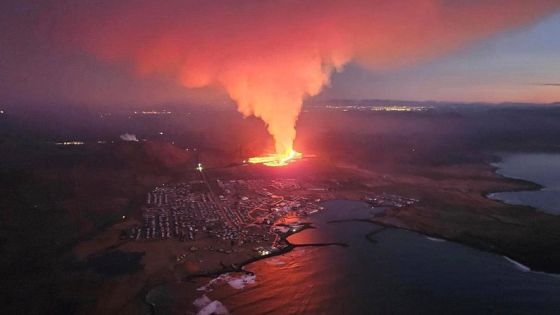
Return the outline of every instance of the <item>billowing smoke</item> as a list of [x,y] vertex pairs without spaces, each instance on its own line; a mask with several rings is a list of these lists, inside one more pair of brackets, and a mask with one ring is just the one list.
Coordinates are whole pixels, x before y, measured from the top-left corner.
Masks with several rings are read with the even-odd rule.
[[126,134],[121,134],[120,137],[121,140],[126,141],[138,142],[139,141],[136,136],[136,135],[128,133],[124,133]]
[[500,32],[530,24],[560,8],[560,0],[295,0],[172,0],[162,1],[140,0],[127,2],[115,1],[93,1],[75,8],[62,7],[58,12],[63,12],[55,33],[62,42],[78,46],[104,59],[129,61],[140,74],[158,73],[176,76],[185,87],[192,88],[214,85],[223,87],[235,102],[243,115],[261,117],[275,141],[277,154],[285,154],[291,150],[296,133],[295,127],[304,97],[317,95],[328,82],[333,71],[340,71],[347,62],[355,62],[376,70],[383,70],[412,64],[463,48],[467,45]]

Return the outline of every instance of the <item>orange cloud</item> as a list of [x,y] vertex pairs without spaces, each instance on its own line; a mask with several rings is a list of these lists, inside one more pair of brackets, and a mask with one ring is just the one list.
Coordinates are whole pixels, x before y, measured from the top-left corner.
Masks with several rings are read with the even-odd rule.
[[185,87],[192,88],[210,85],[222,86],[237,104],[241,114],[261,117],[275,141],[277,153],[284,154],[291,151],[296,134],[295,127],[303,99],[318,94],[328,82],[332,72],[341,70],[350,60],[374,69],[397,67],[415,63],[459,49],[473,42],[505,30],[526,25],[560,9],[558,0],[472,0],[344,0],[215,0],[211,1],[191,0],[171,0],[167,1],[137,1],[124,3],[94,2],[88,7],[66,8],[59,18],[55,33],[60,41],[83,48],[102,59],[130,61],[139,73],[146,74],[158,73],[174,75]]

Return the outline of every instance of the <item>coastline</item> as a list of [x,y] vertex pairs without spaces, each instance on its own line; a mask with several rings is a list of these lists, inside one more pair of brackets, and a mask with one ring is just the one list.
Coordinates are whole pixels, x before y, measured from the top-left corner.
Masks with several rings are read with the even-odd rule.
[[490,250],[485,250],[477,247],[471,246],[468,244],[451,239],[439,234],[429,233],[418,231],[404,226],[392,225],[372,219],[346,219],[344,220],[336,220],[328,221],[328,224],[354,222],[363,222],[370,223],[381,226],[381,228],[374,229],[366,234],[365,238],[372,243],[376,244],[376,240],[372,238],[378,233],[385,231],[387,229],[396,229],[408,231],[426,237],[428,240],[436,242],[450,242],[464,246],[494,254],[501,256],[506,260],[516,266],[520,271],[536,273],[551,276],[556,278],[560,278],[560,273],[543,272],[543,271],[534,270],[528,266],[498,251]]
[[303,222],[303,228],[293,232],[291,231],[280,234],[280,240],[286,243],[287,245],[268,254],[250,258],[241,262],[233,264],[230,266],[223,266],[223,269],[202,273],[195,273],[187,276],[182,280],[187,281],[198,278],[214,277],[231,272],[239,272],[252,274],[252,272],[244,270],[243,267],[257,261],[281,255],[291,251],[298,247],[311,247],[336,246],[347,247],[348,245],[344,243],[328,242],[330,243],[315,243],[295,244],[290,242],[287,238],[292,235],[296,234],[305,230],[315,228],[310,222]]
[[[513,181],[526,186],[527,187],[520,187],[511,189],[501,190],[483,191],[482,196],[489,199],[503,204],[509,206],[515,206],[517,205],[510,204],[502,200],[490,197],[491,194],[500,193],[514,192],[533,191],[539,191],[545,189],[546,187],[538,183],[533,182],[525,179],[519,178],[509,177],[499,173],[498,174],[498,170],[502,168],[494,164],[503,162],[503,156],[496,154],[494,154],[491,156],[500,160],[496,162],[488,161],[487,159],[486,163],[491,166],[494,175],[508,181]],[[523,205],[523,206],[532,208],[536,211],[542,211],[537,208],[529,205]]]
[[[255,262],[271,258],[282,255],[291,251],[298,247],[313,247],[336,246],[347,247],[348,245],[344,243],[315,243],[295,244],[290,242],[287,238],[292,235],[299,233],[305,230],[315,228],[310,222],[299,223],[304,226],[296,231],[289,230],[288,232],[279,234],[280,240],[287,245],[283,247],[264,255],[253,257],[237,263],[232,264],[228,266],[222,264],[222,268],[217,270],[212,270],[207,272],[190,274],[184,277],[182,277],[181,282],[191,282],[197,279],[206,278],[215,278],[228,273],[243,273],[249,275],[254,275],[253,272],[245,270],[244,267]],[[142,296],[142,300],[150,309],[150,314],[155,315],[157,306],[146,299],[151,290],[167,283],[167,281],[162,281],[155,284],[151,285],[138,294]]]
[[[532,207],[514,206],[489,198],[488,193],[508,191],[522,191],[530,189],[538,190],[542,186],[525,180],[511,179],[496,173],[497,168],[488,162],[458,167],[458,171],[471,173],[456,173],[455,176],[471,176],[458,182],[455,192],[441,191],[434,181],[425,183],[418,188],[420,201],[418,205],[402,207],[396,210],[386,209],[381,215],[373,216],[367,221],[387,228],[394,228],[410,231],[423,236],[451,242],[506,257],[528,267],[533,272],[555,276],[560,272],[560,268],[540,265],[539,258],[522,250],[530,247],[531,243],[540,240],[536,237],[525,244],[512,244],[511,247],[504,246],[508,233],[515,230],[519,221],[526,217],[545,218],[550,215],[536,213]],[[199,257],[203,257],[206,267],[215,268],[200,272],[180,271],[181,275],[176,280],[181,283],[195,283],[197,279],[211,278],[233,272],[253,274],[244,268],[251,263],[287,253],[300,246],[345,246],[339,243],[315,244],[294,244],[286,240],[289,236],[314,227],[311,223],[305,222],[296,232],[288,231],[279,236],[286,244],[269,254],[247,258],[247,255],[230,256],[226,265],[220,263],[221,258],[200,253]],[[461,218],[466,213],[485,219],[489,218],[495,221],[495,226],[506,231],[506,234],[498,235],[501,239],[474,237],[468,234],[453,234],[453,222],[448,222],[445,217],[437,217],[436,225],[430,226],[423,225],[422,217],[408,216],[402,217],[398,214],[424,214],[429,210],[428,215],[437,214],[446,208],[450,204]],[[147,300],[147,294],[153,289],[163,284],[173,283],[172,273],[168,270],[163,274],[155,275],[151,282],[137,295],[144,305],[150,308],[153,315],[158,307]],[[370,186],[366,188],[373,193],[380,193],[387,187],[388,191],[397,195],[410,196],[410,188],[416,183],[411,181],[410,186],[401,186],[399,177],[394,177],[395,181],[388,186]],[[362,191],[336,190],[326,192],[322,202],[338,200],[364,201],[357,198],[363,197]],[[472,226],[471,217],[467,216],[459,221],[460,227],[468,229]],[[362,180],[376,180],[375,174],[368,174]],[[474,200],[474,205],[470,208],[463,208],[470,200]],[[483,209],[490,207],[488,212],[479,213],[476,207]],[[376,242],[370,232],[366,237],[371,242]],[[516,211],[522,211],[524,216],[516,217]],[[460,187],[467,187],[471,190],[462,192]],[[465,199],[458,199],[454,196],[464,196]],[[481,197],[487,201],[479,201],[477,196]],[[429,187],[437,187],[431,192]],[[437,202],[441,200],[449,204]],[[247,247],[243,251],[250,252]],[[182,268],[173,267],[177,270]],[[478,182],[482,183],[479,187]]]
[[[396,220],[391,223],[379,220],[383,218],[389,210],[384,210],[381,217],[372,216],[370,219],[355,219],[335,220],[329,221],[326,223],[361,222],[366,222],[381,226],[364,235],[368,241],[375,243],[374,235],[387,229],[396,229],[405,230],[425,237],[429,239],[440,241],[447,241],[491,253],[502,257],[522,271],[543,274],[557,278],[560,277],[559,273],[536,270],[525,264],[516,260],[507,252],[491,246],[477,246],[472,244],[467,241],[458,240],[452,237],[448,237],[442,234],[414,229],[404,224],[398,224]],[[286,246],[281,248],[266,255],[251,258],[229,266],[224,266],[220,269],[202,273],[193,273],[182,278],[180,282],[191,282],[196,279],[207,278],[211,279],[228,273],[237,272],[249,275],[254,275],[254,273],[243,268],[255,262],[282,255],[291,251],[297,247],[312,246],[348,246],[347,244],[339,243],[323,243],[301,244],[293,244],[286,239],[290,236],[296,234],[307,229],[315,228],[311,222],[301,223],[304,227],[294,232],[289,231],[280,235],[281,240],[286,242]],[[154,288],[165,283],[160,283],[152,286],[144,292],[144,301],[153,310],[152,314],[155,314],[156,306],[146,300],[147,293]],[[350,199],[332,199],[339,200],[358,201]]]
[[534,270],[527,266],[507,256],[502,256],[504,259],[511,263],[518,269],[523,272],[528,272],[545,275],[560,279],[560,273],[553,273],[538,271]]
[[[542,264],[546,259],[538,259],[533,256],[516,254],[511,250],[485,239],[465,236],[448,236],[442,233],[439,233],[416,227],[412,227],[398,220],[388,220],[384,217],[372,218],[372,222],[386,227],[401,229],[421,234],[427,237],[434,238],[457,243],[477,249],[503,256],[527,268],[529,268],[530,272],[541,273],[553,276],[560,276],[560,265],[548,263]],[[494,161],[488,158],[484,159],[484,163],[489,166],[493,175],[506,182],[516,186],[505,189],[496,188],[488,190],[484,190],[479,194],[485,199],[499,204],[507,209],[516,209],[532,211],[534,216],[549,217],[559,217],[543,211],[535,207],[527,205],[513,205],[501,200],[491,198],[489,195],[493,193],[509,192],[532,191],[542,190],[544,186],[528,180],[515,178],[510,178],[496,172],[501,168],[494,164],[497,158],[502,159],[501,156],[493,155]],[[517,225],[516,223],[503,220],[499,218],[494,219],[508,225]]]

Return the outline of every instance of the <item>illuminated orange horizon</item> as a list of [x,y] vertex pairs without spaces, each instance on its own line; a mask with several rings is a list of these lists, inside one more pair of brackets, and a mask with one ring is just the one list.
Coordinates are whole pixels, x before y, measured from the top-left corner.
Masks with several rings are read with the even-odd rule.
[[139,74],[158,74],[171,75],[186,88],[221,87],[237,105],[238,111],[246,117],[253,116],[262,119],[275,144],[275,154],[251,159],[270,166],[281,166],[302,155],[292,149],[296,134],[296,125],[305,98],[318,95],[324,87],[329,85],[332,74],[352,62],[376,71],[382,71],[417,64],[457,51],[502,32],[535,23],[546,16],[560,11],[560,3],[556,0],[508,0],[476,1],[467,5],[465,1],[417,0],[412,1],[378,0],[345,0],[271,1],[247,0],[242,5],[230,0],[199,1],[195,0],[167,0],[164,5],[156,1],[138,1],[103,5],[81,6],[70,14],[62,15],[52,31],[60,42],[75,45],[105,60],[131,62]]

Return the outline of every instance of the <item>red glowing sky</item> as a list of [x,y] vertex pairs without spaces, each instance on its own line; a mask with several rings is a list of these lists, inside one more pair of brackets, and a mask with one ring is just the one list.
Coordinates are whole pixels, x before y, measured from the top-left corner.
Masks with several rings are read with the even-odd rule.
[[187,88],[217,86],[224,89],[243,115],[260,117],[276,142],[276,153],[285,155],[291,153],[296,133],[295,126],[304,98],[318,94],[328,84],[333,71],[342,71],[346,64],[353,62],[373,70],[385,70],[404,67],[457,51],[477,41],[507,30],[528,25],[560,8],[558,1],[542,0],[528,2],[522,0],[464,1],[420,0],[412,1],[378,0],[264,1],[248,0],[192,1],[177,0],[164,2],[146,1],[84,5],[66,12],[62,7],[53,28],[54,38],[65,46],[74,46],[84,50],[103,60],[128,63],[141,75],[170,75]]
[[[326,95],[334,97],[406,98],[505,101],[555,101],[558,97],[558,87],[534,84],[560,81],[556,76],[560,47],[553,45],[560,23],[554,23],[560,4],[554,0],[492,0],[341,1],[325,0],[317,1],[227,0],[205,1],[81,1],[76,3],[60,0],[2,1],[0,17],[1,80],[0,95],[6,100],[39,100],[100,103],[110,101],[121,103],[151,103],[228,95],[237,100],[242,112],[273,116],[266,107],[261,114],[252,104],[280,89],[287,92],[276,96],[293,103],[306,94],[315,94],[326,83],[333,69],[350,61],[350,68],[337,77]],[[521,35],[548,18],[553,21],[536,33]],[[494,48],[504,37],[524,43]],[[184,89],[183,85],[191,87],[212,83],[211,87],[200,90]],[[513,63],[531,65],[530,71],[519,67],[511,67]],[[245,89],[256,90],[263,92],[247,96]],[[489,78],[482,84],[477,84],[478,78]],[[520,75],[529,76],[526,80],[513,78]],[[510,47],[524,55],[510,53]],[[503,87],[514,82],[509,90]]]

